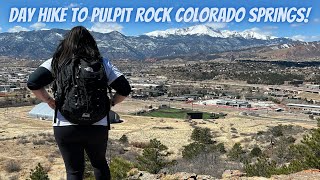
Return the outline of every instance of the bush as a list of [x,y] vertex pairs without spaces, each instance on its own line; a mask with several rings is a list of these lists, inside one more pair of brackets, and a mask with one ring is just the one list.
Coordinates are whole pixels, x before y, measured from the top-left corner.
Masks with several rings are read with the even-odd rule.
[[49,180],[48,174],[47,173],[41,165],[39,162],[35,169],[31,169],[29,180]]
[[285,174],[289,174],[300,171],[307,168],[304,163],[301,162],[296,160],[292,161],[289,165],[285,165],[279,166],[275,161],[271,161],[266,158],[267,157],[261,157],[263,158],[258,158],[258,161],[254,164],[245,164],[244,169],[244,170],[248,177],[249,176],[257,176],[270,177],[273,175]]
[[119,140],[122,144],[128,144],[129,140],[128,142],[128,138],[124,133],[124,136],[123,134]]
[[191,139],[200,143],[207,144],[212,144],[215,142],[212,139],[213,137],[211,133],[209,128],[204,128],[196,127],[193,131],[191,135]]
[[283,126],[282,125],[278,125],[278,126],[273,127],[271,130],[272,135],[276,137],[283,136]]
[[220,143],[216,145],[216,149],[221,153],[223,154],[227,152],[226,151],[225,147],[223,143]]
[[11,176],[7,179],[10,180],[19,180],[19,176],[18,175],[14,175],[12,176]]
[[287,143],[292,144],[297,140],[292,136],[290,136],[286,138]]
[[127,176],[127,172],[128,172],[133,168],[133,164],[130,162],[125,160],[120,157],[116,157],[114,158],[113,158],[110,164],[110,170],[112,179],[119,180],[125,179]]
[[45,144],[45,140],[34,140],[32,141],[33,145],[44,145]]
[[85,154],[85,158],[84,156],[85,160],[85,167],[84,174],[84,178],[89,179],[93,178],[94,180],[94,171],[88,156],[86,152]]
[[[269,177],[275,174],[289,174],[297,172],[306,169],[320,169],[320,128],[319,128],[312,131],[311,134],[304,136],[303,140],[299,144],[293,145],[295,144],[289,144],[293,142],[293,139],[289,137],[288,139],[284,137],[280,139],[280,148],[277,148],[275,153],[278,159],[280,159],[279,163],[270,160],[265,157],[259,158],[257,162],[253,164],[246,164],[244,169],[248,176],[262,176]],[[281,161],[285,159],[285,162]]]
[[317,123],[317,127],[320,127],[320,118],[316,118]]
[[237,161],[242,161],[244,157],[245,152],[242,148],[240,143],[235,143],[231,150],[229,151],[227,155],[230,159],[230,160]]
[[12,161],[7,162],[5,166],[5,168],[6,172],[10,173],[14,172],[18,172],[22,169],[21,168],[20,164],[16,161],[10,160]]
[[162,168],[171,163],[167,161],[166,162],[165,158],[167,155],[166,151],[168,148],[159,141],[155,139],[151,139],[153,140],[150,140],[149,146],[144,149],[143,152],[142,156],[138,156],[137,160],[140,168],[139,169],[147,171],[154,174],[158,173]]
[[143,142],[132,142],[130,143],[133,147],[140,148],[145,148],[149,146],[149,143]]
[[262,155],[262,151],[259,147],[255,147],[251,150],[250,155],[252,157],[258,157]]
[[307,167],[312,168],[320,169],[320,128],[319,128],[315,130],[309,135],[306,135],[303,139],[300,145],[293,145],[293,150],[295,153],[295,158],[301,162],[303,162]]
[[31,142],[27,139],[21,138],[17,140],[17,144],[24,144],[24,145],[28,143],[29,143]]
[[198,142],[194,142],[188,145],[184,146],[184,148],[182,152],[182,154],[183,158],[188,159],[192,159],[201,153],[205,151],[205,145]]
[[271,177],[271,175],[275,174],[276,170],[276,164],[274,161],[270,162],[266,159],[268,158],[262,157],[264,158],[258,158],[257,162],[254,164],[245,164],[244,169],[245,172],[247,176],[256,176]]

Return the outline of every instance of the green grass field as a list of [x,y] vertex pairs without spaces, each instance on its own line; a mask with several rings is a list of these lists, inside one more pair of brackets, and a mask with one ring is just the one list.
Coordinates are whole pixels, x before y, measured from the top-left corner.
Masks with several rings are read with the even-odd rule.
[[[144,113],[143,113],[140,115],[147,116],[156,117],[171,118],[186,119],[186,118],[187,113],[193,112],[197,112],[195,111],[184,109],[178,109],[170,108],[166,108],[164,109],[160,109]],[[203,119],[210,119],[210,114],[204,112],[203,115]]]

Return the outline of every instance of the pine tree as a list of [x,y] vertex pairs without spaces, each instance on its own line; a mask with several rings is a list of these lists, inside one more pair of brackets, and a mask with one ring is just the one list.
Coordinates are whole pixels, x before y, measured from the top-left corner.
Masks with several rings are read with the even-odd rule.
[[30,179],[28,180],[49,180],[48,174],[47,173],[41,165],[39,162],[35,169],[31,169],[30,175]]
[[227,155],[231,160],[235,161],[239,160],[242,161],[243,159],[243,155],[244,157],[245,152],[242,148],[240,143],[235,143],[231,150],[229,151]]
[[138,158],[137,158],[140,168],[154,174],[158,173],[162,168],[166,166],[166,165],[170,163],[164,159],[167,155],[166,151],[168,148],[159,141],[156,139],[151,139],[150,142],[149,146],[144,149],[143,152],[142,156],[138,156]]

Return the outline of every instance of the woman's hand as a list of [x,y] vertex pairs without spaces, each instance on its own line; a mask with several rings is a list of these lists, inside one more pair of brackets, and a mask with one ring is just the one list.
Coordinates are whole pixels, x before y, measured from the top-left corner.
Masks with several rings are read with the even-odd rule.
[[36,97],[46,103],[53,109],[55,109],[56,105],[55,101],[48,93],[45,89],[45,88],[42,87],[42,88],[36,90],[32,90],[32,91]]
[[51,107],[49,108],[55,109],[56,106],[55,101],[53,98],[50,98],[46,103]]

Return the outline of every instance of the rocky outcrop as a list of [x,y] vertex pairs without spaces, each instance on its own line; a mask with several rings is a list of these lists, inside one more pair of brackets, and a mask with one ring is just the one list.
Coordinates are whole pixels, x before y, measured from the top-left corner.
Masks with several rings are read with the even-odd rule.
[[[307,170],[292,174],[286,175],[274,175],[270,178],[260,177],[245,177],[245,173],[242,172],[238,170],[227,170],[223,173],[222,178],[222,180],[319,180],[320,178],[320,170],[316,169],[310,169],[312,170]],[[132,169],[128,174],[128,179],[131,180],[186,180],[217,180],[220,178],[216,178],[208,175],[198,175],[194,173],[178,172],[180,173],[170,174],[163,173],[157,174],[151,174],[147,172],[143,171],[139,171],[138,169]]]

